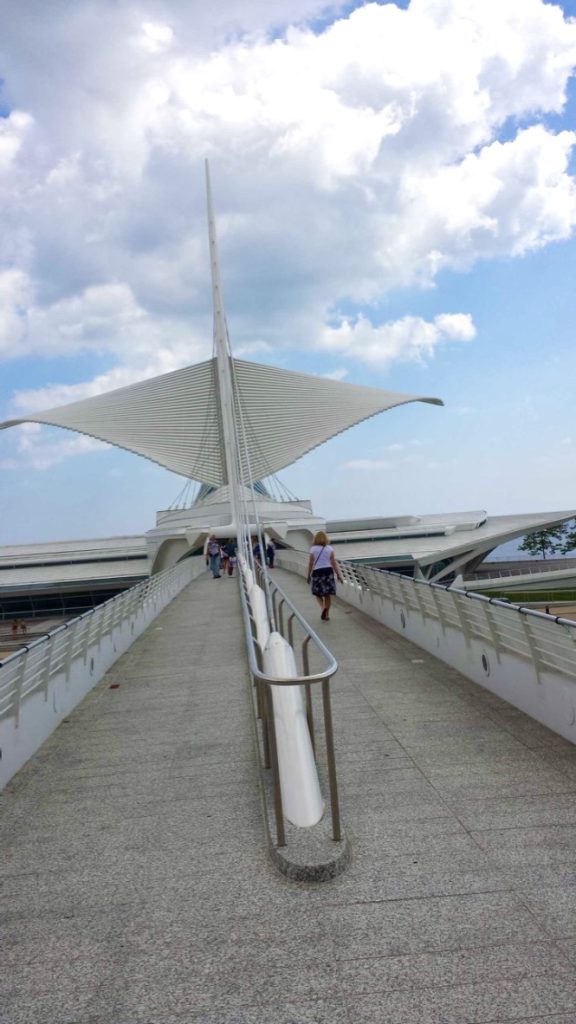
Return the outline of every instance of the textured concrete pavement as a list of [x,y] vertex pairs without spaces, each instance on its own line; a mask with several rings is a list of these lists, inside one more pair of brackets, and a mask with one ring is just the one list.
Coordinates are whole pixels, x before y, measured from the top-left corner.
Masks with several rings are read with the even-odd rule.
[[353,863],[339,879],[314,885],[289,882],[269,863],[266,853],[251,732],[247,674],[236,580],[203,578],[191,585],[157,620],[13,782],[2,797],[2,937],[0,949],[0,1020],[5,1024],[441,1024],[507,1021],[576,1024],[576,748],[351,608],[336,602],[330,624],[319,623],[317,607],[301,579],[279,571],[278,579],[326,639],[342,666],[334,684],[333,705],[343,820],[353,845]]

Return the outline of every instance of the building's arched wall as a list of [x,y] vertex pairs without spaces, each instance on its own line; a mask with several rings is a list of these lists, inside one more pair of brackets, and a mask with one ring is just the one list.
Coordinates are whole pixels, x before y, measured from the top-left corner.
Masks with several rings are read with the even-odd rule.
[[163,542],[154,557],[152,565],[151,574],[152,575],[171,567],[188,555],[190,554],[190,548],[186,538],[170,538]]

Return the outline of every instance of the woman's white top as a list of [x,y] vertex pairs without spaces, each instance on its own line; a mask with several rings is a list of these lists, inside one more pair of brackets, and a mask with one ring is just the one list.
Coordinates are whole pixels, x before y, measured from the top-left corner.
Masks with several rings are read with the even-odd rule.
[[310,549],[310,553],[313,557],[313,562],[312,571],[331,567],[331,557],[333,553],[333,547],[327,544],[324,548],[320,545],[313,545]]

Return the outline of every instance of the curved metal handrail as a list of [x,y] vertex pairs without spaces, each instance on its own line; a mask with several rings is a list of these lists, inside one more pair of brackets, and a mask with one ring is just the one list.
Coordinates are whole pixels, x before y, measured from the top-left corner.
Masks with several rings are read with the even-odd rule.
[[243,573],[240,569],[240,582],[241,604],[247,642],[249,667],[256,687],[257,703],[257,715],[262,723],[264,768],[271,768],[277,841],[278,848],[286,845],[283,811],[271,686],[304,686],[306,697],[306,712],[313,752],[316,750],[311,691],[311,685],[322,683],[322,694],[333,839],[338,842],[342,839],[335,758],[329,682],[338,669],[338,662],[288,597],[266,571],[259,568],[260,578],[266,585],[273,600],[276,594],[281,596],[281,603],[291,610],[285,631],[284,616],[274,607],[277,631],[294,647],[293,624],[296,619],[305,634],[302,644],[302,660],[305,671],[309,664],[308,648],[311,640],[328,663],[324,671],[289,677],[274,677],[262,672],[262,654],[256,635],[254,619],[252,615]]
[[[255,641],[250,627],[250,634],[253,642],[249,645],[249,658],[251,671],[255,677],[276,685],[300,685],[319,682],[329,678],[335,674],[338,668],[338,663],[332,654],[309,624],[275,581],[273,581],[268,577],[274,592],[280,594],[282,598],[282,603],[286,604],[291,610],[291,619],[297,619],[307,635],[309,643],[310,639],[326,658],[329,663],[328,668],[322,672],[295,677],[285,678],[268,676],[262,672],[257,663],[254,652]],[[242,590],[245,599],[242,603],[246,623],[248,614],[246,593],[243,585]],[[279,630],[283,634],[283,630]]]
[[[68,622],[60,625],[57,627],[44,633],[39,637],[27,644],[20,642],[17,650],[8,655],[0,661],[0,668],[5,666],[13,660],[17,659],[23,652],[32,650],[39,645],[43,644],[48,640],[56,636],[63,631],[67,629],[74,623],[76,623],[95,612],[97,608],[92,608],[83,613],[79,616],[76,616]],[[108,600],[113,600],[116,598],[111,598]]]

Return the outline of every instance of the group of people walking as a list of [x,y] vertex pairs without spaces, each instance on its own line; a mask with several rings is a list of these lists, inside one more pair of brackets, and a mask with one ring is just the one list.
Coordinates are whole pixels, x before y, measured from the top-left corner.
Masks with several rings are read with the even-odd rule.
[[[309,551],[309,558],[307,570],[307,581],[321,608],[321,619],[329,622],[332,598],[336,593],[336,579],[343,584],[343,578],[334,551],[325,532],[320,530],[315,536]],[[206,562],[210,569],[214,578],[219,578],[223,575],[233,576],[237,560],[236,544],[234,540],[228,540],[221,544],[213,533],[209,538],[206,547]],[[276,548],[274,543],[271,539],[265,546],[265,559],[269,568],[274,568]],[[255,561],[262,565],[262,547],[259,539],[254,539],[252,550]]]
[[228,540],[221,544],[213,533],[209,538],[206,547],[206,563],[209,567],[212,574],[213,578],[219,578],[223,575],[233,576],[237,562],[236,545],[235,540]]
[[[206,545],[205,554],[206,562],[212,573],[213,578],[219,578],[223,575],[233,576],[237,561],[237,549],[235,540],[228,540],[221,544],[215,534],[211,534]],[[266,563],[269,568],[274,568],[276,548],[273,540],[269,540],[265,547],[265,555]],[[261,566],[262,560],[261,543],[255,538],[252,548],[254,558]]]

